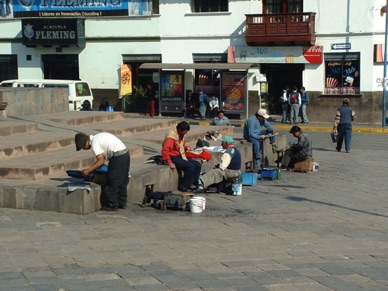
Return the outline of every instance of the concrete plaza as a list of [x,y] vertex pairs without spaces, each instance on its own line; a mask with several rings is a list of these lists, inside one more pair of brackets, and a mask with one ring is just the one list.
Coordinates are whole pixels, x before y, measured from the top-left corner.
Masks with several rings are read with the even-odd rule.
[[207,199],[206,210],[199,214],[171,210],[163,211],[134,204],[127,209],[114,213],[95,212],[87,215],[81,215],[0,208],[0,290],[229,290],[307,290],[388,290],[388,188],[385,162],[388,158],[388,135],[358,132],[353,132],[353,147],[351,153],[336,152],[327,131],[308,131],[314,141],[314,158],[320,167],[319,172],[301,173],[283,172],[282,180],[260,180],[257,186],[243,187],[243,196],[231,196],[213,193],[203,194]]

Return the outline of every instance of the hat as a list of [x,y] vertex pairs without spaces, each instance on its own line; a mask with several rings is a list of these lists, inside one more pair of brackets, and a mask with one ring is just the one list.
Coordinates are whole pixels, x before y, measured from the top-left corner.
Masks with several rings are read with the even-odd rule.
[[349,99],[348,98],[344,98],[343,103],[349,103]]
[[257,111],[257,115],[264,117],[266,119],[270,117],[267,113],[268,112],[264,109],[260,109]]
[[234,142],[233,138],[230,136],[224,136],[221,140],[221,142],[225,142],[229,144],[233,144]]
[[84,149],[85,145],[89,138],[90,137],[82,133],[77,133],[75,136],[75,140],[76,150],[78,151],[82,149]]

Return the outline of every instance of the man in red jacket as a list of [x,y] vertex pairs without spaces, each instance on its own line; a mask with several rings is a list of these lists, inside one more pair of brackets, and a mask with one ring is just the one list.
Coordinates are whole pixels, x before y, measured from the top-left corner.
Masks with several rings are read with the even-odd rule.
[[164,161],[169,165],[172,170],[177,170],[183,172],[183,178],[181,174],[180,176],[178,190],[184,192],[189,190],[193,190],[197,189],[198,181],[201,169],[201,164],[197,161],[186,157],[186,151],[194,150],[190,146],[186,145],[185,139],[184,137],[190,129],[190,125],[186,121],[182,121],[177,125],[175,129],[171,129],[167,134],[163,143],[161,154]]

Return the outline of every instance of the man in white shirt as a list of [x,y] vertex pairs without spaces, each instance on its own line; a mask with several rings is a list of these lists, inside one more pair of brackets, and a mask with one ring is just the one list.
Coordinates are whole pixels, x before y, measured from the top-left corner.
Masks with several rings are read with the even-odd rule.
[[106,132],[102,132],[95,135],[88,135],[81,133],[76,133],[75,138],[76,150],[92,150],[92,151],[96,158],[95,163],[82,171],[83,176],[88,176],[88,174],[96,170],[105,164],[108,160],[107,184],[102,187],[100,199],[102,210],[107,211],[116,211],[120,208],[124,209],[127,205],[127,187],[129,180],[130,157],[127,149],[123,142],[114,135]]

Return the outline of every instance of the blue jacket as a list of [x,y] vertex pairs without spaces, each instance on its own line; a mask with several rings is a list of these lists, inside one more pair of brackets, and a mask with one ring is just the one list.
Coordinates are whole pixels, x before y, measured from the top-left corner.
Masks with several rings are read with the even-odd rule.
[[257,115],[253,115],[247,119],[244,125],[244,130],[243,137],[248,140],[251,138],[260,139],[262,134],[264,133],[260,134],[261,130],[261,126],[265,128],[270,132],[274,130],[273,126],[265,119],[263,121],[259,121],[256,116]]

